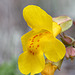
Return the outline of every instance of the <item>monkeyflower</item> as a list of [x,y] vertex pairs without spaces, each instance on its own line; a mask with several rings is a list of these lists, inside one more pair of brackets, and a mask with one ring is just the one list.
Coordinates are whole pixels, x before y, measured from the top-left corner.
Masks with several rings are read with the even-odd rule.
[[42,9],[38,6],[34,5],[29,5],[23,9],[23,16],[28,25],[28,26],[32,28],[32,30],[22,36],[21,38],[23,49],[23,53],[19,56],[18,63],[19,68],[20,72],[24,74],[28,74],[31,73],[31,75],[33,75],[37,73],[40,73],[45,67],[45,62],[44,55],[46,56],[48,60],[55,62],[59,61],[60,60],[65,56],[66,50],[64,44],[55,37],[61,32],[61,27],[55,22],[53,22],[52,17],[49,15]]

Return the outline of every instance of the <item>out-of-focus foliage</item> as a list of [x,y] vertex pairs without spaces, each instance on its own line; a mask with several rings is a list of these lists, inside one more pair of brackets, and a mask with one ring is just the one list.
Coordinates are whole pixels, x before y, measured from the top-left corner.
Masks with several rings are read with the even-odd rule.
[[6,62],[0,65],[0,75],[22,75],[19,71],[17,67],[17,63],[16,60],[12,60],[12,61],[8,63]]
[[[13,59],[13,60],[8,63],[9,62],[5,62],[2,64],[0,64],[0,75],[22,75],[24,74],[21,74],[19,70],[18,69],[18,65],[17,67],[18,63],[17,65],[17,59]],[[41,74],[37,74],[35,75],[39,75]],[[29,73],[29,75],[30,75],[30,74]]]

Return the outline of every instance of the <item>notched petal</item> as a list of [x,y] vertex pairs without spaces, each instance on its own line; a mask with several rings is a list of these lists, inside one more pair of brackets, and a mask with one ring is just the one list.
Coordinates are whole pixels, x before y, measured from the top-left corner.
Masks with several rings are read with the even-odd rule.
[[24,74],[30,74],[28,73],[34,74],[39,73],[43,70],[45,66],[45,62],[44,58],[43,53],[40,52],[39,54],[35,55],[35,56],[26,51],[20,55],[18,60],[18,64],[20,72]]

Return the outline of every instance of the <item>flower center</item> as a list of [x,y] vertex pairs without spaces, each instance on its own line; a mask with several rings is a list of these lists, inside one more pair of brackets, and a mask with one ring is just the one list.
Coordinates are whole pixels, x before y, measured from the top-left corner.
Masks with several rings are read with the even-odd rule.
[[28,47],[29,52],[34,55],[35,54],[39,52],[39,48],[40,46],[39,41],[40,43],[40,39],[39,35],[37,35],[33,36],[32,38],[30,38],[28,42],[29,42]]
[[49,32],[45,30],[46,31],[40,32],[37,34],[33,36],[28,40],[27,49],[30,53],[34,55],[40,52],[41,51],[42,51],[40,46],[40,42],[43,40],[40,38],[47,37],[50,35],[50,32]]

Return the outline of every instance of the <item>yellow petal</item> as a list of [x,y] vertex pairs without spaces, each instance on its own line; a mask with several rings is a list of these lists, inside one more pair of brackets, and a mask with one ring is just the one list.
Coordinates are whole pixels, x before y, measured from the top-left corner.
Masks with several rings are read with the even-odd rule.
[[31,73],[32,75],[38,73],[39,73],[43,70],[45,66],[45,62],[44,58],[43,53],[40,53],[36,55],[33,55],[28,52],[25,51],[25,52],[20,55],[18,60],[18,64],[20,72],[24,74],[28,74]]
[[49,15],[42,9],[38,6],[34,5],[29,5],[23,9],[23,16],[28,25],[36,31],[38,30],[45,29],[51,31],[52,31],[52,17]]
[[49,39],[47,38],[43,38],[41,43],[40,44],[42,48],[44,51],[46,57],[51,61],[56,62],[60,60],[65,56],[66,50],[64,44],[57,39],[52,37]]
[[[37,52],[38,51],[39,52],[41,50],[40,47],[38,47],[39,45],[40,39],[45,36],[47,37],[46,33],[47,35],[47,31],[49,34],[50,32],[46,30],[42,30],[38,32],[36,32],[32,30],[32,31],[29,32],[23,35],[21,38],[23,49],[23,51],[25,51],[29,49],[31,49],[32,49],[34,53],[34,51]],[[31,48],[29,48],[29,47],[30,47]],[[36,51],[36,49],[37,49],[37,50]],[[40,50],[39,50],[39,49],[40,49]]]
[[61,27],[55,22],[53,22],[53,35],[56,37],[61,31]]
[[30,31],[22,36],[21,39],[22,45],[23,47],[23,51],[26,51],[27,46],[26,46],[29,39],[29,38],[35,34],[36,33],[32,30],[33,31]]

